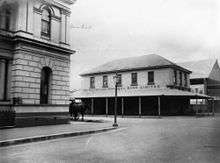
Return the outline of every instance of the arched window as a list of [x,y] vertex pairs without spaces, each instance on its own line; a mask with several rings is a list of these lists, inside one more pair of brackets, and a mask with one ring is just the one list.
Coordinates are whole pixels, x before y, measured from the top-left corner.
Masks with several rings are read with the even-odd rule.
[[49,104],[50,96],[51,83],[52,75],[52,70],[48,67],[43,67],[43,68],[41,72],[41,81],[40,96],[40,103],[43,104]]
[[51,14],[49,9],[43,9],[41,21],[41,35],[46,37],[50,37],[51,27]]
[[5,15],[5,29],[8,30],[10,29],[10,20],[11,12],[8,10],[6,10]]
[[6,8],[2,10],[0,8],[0,28],[4,29],[5,30],[10,30],[10,25],[11,13],[9,8],[8,7],[4,7]]

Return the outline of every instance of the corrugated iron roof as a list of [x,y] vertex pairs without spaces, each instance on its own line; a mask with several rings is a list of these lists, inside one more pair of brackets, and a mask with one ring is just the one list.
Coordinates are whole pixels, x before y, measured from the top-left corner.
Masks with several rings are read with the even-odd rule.
[[182,69],[188,72],[190,72],[189,70],[185,69],[170,61],[161,56],[154,54],[149,54],[151,55],[146,55],[135,57],[125,58],[111,61],[99,66],[92,69],[88,71],[81,74],[80,75],[82,76],[94,74],[105,73],[119,71],[125,71],[141,69],[153,68],[168,67],[178,67],[176,68]]
[[190,74],[190,78],[192,79],[201,78],[208,78],[216,61],[215,59],[209,59],[205,60],[194,61],[179,63],[177,64],[183,67],[192,71],[192,74]]
[[[209,98],[211,97],[203,94],[193,93],[191,92],[174,89],[164,88],[153,88],[151,89],[119,89],[118,92],[118,97],[131,97],[150,96],[177,96],[194,98],[198,97],[199,98]],[[102,89],[98,90],[96,89],[80,90],[76,92],[75,92],[71,95],[75,98],[96,98],[113,97],[115,96],[115,92],[114,88],[110,89]]]

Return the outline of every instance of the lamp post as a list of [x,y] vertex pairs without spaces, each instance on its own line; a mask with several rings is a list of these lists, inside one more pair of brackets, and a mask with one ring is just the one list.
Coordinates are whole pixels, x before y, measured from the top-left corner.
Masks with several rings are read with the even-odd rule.
[[114,77],[115,83],[115,97],[114,110],[114,122],[113,127],[118,127],[117,120],[117,90],[118,80],[118,76],[117,71]]

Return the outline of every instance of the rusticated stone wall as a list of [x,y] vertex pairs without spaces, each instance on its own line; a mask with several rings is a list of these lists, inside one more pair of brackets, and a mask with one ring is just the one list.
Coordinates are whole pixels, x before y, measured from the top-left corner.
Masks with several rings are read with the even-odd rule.
[[40,104],[40,89],[41,71],[43,67],[49,67],[52,71],[51,87],[50,88],[49,104],[69,104],[69,67],[70,61],[69,56],[62,56],[58,54],[52,54],[48,52],[42,50],[42,51],[34,49],[17,48],[20,49],[15,52],[13,61],[12,66],[12,85],[11,87],[12,97],[21,97],[23,100],[23,104]]

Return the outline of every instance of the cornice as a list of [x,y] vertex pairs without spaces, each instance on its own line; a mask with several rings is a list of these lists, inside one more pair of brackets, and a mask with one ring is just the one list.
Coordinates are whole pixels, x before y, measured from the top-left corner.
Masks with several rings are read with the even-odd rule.
[[48,43],[43,42],[36,40],[31,39],[22,37],[23,36],[15,36],[14,39],[15,42],[23,42],[33,44],[39,46],[44,47],[48,49],[56,50],[58,52],[64,53],[70,55],[75,53],[75,51],[68,48],[63,48],[65,47],[58,46]]

